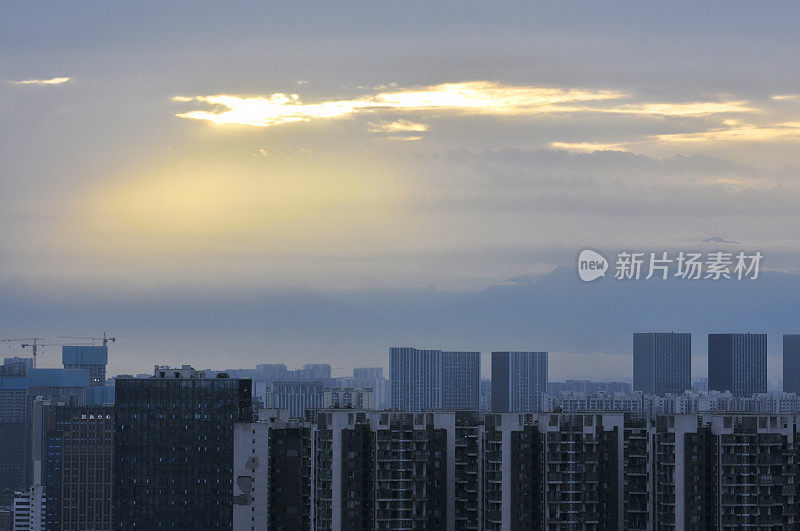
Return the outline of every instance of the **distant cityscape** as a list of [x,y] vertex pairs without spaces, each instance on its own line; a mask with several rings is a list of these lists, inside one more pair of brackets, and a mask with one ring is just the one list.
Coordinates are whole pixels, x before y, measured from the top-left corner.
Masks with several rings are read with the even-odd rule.
[[382,367],[355,368],[351,376],[333,377],[330,363],[307,363],[295,371],[278,362],[224,370],[156,365],[150,374],[106,376],[111,345],[62,345],[62,368],[38,368],[35,357],[6,357],[0,368],[0,530],[217,529],[571,529],[799,529],[800,471],[800,335],[784,335],[782,391],[768,392],[766,334],[708,334],[708,379],[691,379],[692,334],[671,332],[632,334],[633,373],[613,382],[583,380],[549,381],[547,351],[492,351],[491,379],[481,378],[481,353],[400,347],[388,348],[388,379]]

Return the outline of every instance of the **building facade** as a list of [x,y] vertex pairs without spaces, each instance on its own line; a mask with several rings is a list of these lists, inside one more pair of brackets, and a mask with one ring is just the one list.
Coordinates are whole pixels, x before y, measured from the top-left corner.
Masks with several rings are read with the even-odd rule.
[[20,491],[15,494],[13,505],[13,531],[46,531],[45,513],[47,501],[43,486],[39,484],[35,484],[28,488]]
[[178,369],[156,366],[154,378],[118,379],[116,383],[116,402],[114,408],[114,527],[118,529],[142,528],[151,529],[166,527],[189,529],[230,528],[233,520],[233,483],[234,423],[253,421],[251,380],[231,379],[222,374],[212,379],[186,365]]
[[783,392],[800,393],[800,334],[783,335]]
[[[573,413],[481,413],[469,411],[387,412],[359,410],[317,410],[310,421],[259,423],[257,428],[242,425],[236,465],[245,480],[235,476],[242,498],[253,503],[242,507],[241,528],[340,530],[389,529],[559,530],[568,529],[606,530],[751,529],[791,530],[799,528],[797,509],[800,449],[796,440],[798,425],[796,416],[729,413],[663,415],[647,418],[621,412]],[[278,485],[287,485],[287,492],[274,493]]]
[[708,360],[709,390],[724,391],[729,391],[737,396],[750,396],[754,394],[767,392],[767,334],[708,334]]
[[287,382],[274,382],[270,385],[270,389],[266,406],[270,408],[283,409],[287,409],[291,417],[296,418],[303,418],[306,409],[324,408],[326,386],[323,382],[315,381],[289,381]]
[[15,376],[0,376],[0,503],[9,504],[12,499],[15,491],[27,488],[35,482],[34,455],[34,434],[39,433],[34,426],[34,401],[38,398],[55,403],[63,403],[67,405],[82,405],[86,403],[88,384],[87,370],[71,369],[36,369],[30,368]]
[[388,409],[391,405],[391,397],[389,381],[384,376],[383,367],[368,367],[366,368],[355,368],[353,371],[353,379],[355,384],[362,387],[371,387],[374,391],[375,408],[380,409]]
[[369,409],[375,409],[375,394],[373,388],[355,387],[329,387],[324,390],[323,408]]
[[463,409],[478,410],[480,403],[480,352],[450,352],[438,350],[422,350],[408,347],[390,348],[391,409],[399,411],[420,411],[436,409]]
[[85,369],[89,377],[89,384],[92,386],[101,386],[105,385],[106,377],[106,368],[108,361],[108,346],[62,346],[62,363],[65,369]]
[[46,439],[42,475],[47,497],[47,529],[78,530],[109,530],[113,528],[112,511],[114,430],[113,407],[89,407],[56,406],[49,409],[46,420]]
[[655,395],[663,396],[668,393],[679,394],[691,389],[691,333],[634,333],[633,338],[633,390]]
[[312,490],[311,475],[311,443],[310,424],[296,419],[290,420],[279,416],[272,419],[261,419],[257,422],[236,424],[234,435],[234,471],[233,530],[254,531],[266,529],[310,529],[312,520],[311,507]]
[[680,415],[659,417],[656,421],[653,446],[650,450],[654,456],[653,528],[669,530],[684,529],[714,529],[733,531],[741,528],[786,530],[798,528],[797,499],[798,448],[795,438],[798,428],[795,416],[732,414]]
[[491,382],[492,398],[491,403],[493,412],[525,412],[540,411],[542,407],[542,395],[547,394],[548,378],[548,352],[492,352],[492,378]]

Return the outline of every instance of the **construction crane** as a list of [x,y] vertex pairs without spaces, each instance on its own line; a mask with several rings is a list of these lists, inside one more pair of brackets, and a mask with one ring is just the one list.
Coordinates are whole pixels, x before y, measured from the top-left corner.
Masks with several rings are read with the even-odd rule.
[[66,339],[78,340],[91,341],[102,341],[102,346],[106,347],[108,344],[108,342],[116,342],[117,338],[115,337],[108,337],[105,331],[101,337],[87,337],[65,336],[59,336],[59,338]]
[[37,341],[45,341],[41,338],[33,338],[31,343],[24,343],[20,345],[23,348],[31,347],[33,362],[33,368],[35,369],[37,366],[37,357],[39,350],[45,347],[49,347],[53,346],[58,347],[67,345],[67,343],[53,342],[55,343],[40,343]]
[[[37,368],[37,362],[40,349],[47,347],[56,346],[54,347],[77,345],[73,342],[57,342],[43,343],[47,339],[39,337],[32,337],[30,338],[1,338],[0,341],[14,343],[20,343],[20,347],[24,349],[30,347],[31,349],[33,361],[33,368]],[[73,339],[99,341],[103,341],[103,346],[107,346],[109,341],[114,342],[118,339],[114,337],[108,337],[104,332],[102,337],[92,338],[86,337],[74,337],[60,336],[60,338],[67,339]]]
[[[23,337],[21,338],[8,338],[0,339],[0,341],[6,341],[12,343],[22,343],[19,345],[23,348],[27,348],[30,347],[33,352],[33,368],[36,369],[36,357],[39,352],[39,347],[44,346],[38,341],[45,341],[44,337]],[[30,343],[23,343],[23,341],[30,341]]]
[[[32,338],[6,338],[0,339],[0,341],[11,342],[20,342],[22,348],[26,348],[30,346],[32,348],[33,360],[33,368],[36,368],[36,365],[38,350],[39,347],[44,346],[37,342],[41,341],[45,341],[45,338],[34,337]],[[24,342],[31,342],[29,343],[22,343]]]

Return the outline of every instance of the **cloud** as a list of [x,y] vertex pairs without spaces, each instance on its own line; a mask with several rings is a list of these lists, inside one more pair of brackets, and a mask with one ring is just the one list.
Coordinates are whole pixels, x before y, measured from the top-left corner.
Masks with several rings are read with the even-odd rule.
[[[497,212],[579,213],[583,216],[600,215],[620,219],[630,216],[680,216],[683,221],[693,218],[724,218],[731,215],[760,217],[795,217],[800,194],[796,171],[790,176],[703,154],[688,156],[677,155],[659,158],[623,151],[569,151],[553,149],[531,149],[506,148],[478,151],[464,149],[450,150],[446,160],[461,164],[457,182],[444,176],[432,186],[435,191],[419,197],[419,202],[436,211]],[[698,235],[690,241],[697,241],[706,235]]]
[[776,101],[800,101],[800,94],[777,94],[779,95],[774,95],[773,94],[772,99]]
[[385,137],[388,140],[411,141],[416,141],[424,139],[426,137],[420,136],[403,136],[394,135]]
[[752,112],[758,110],[741,101],[664,103],[660,102],[635,103],[607,106],[604,102],[629,98],[626,94],[613,90],[570,89],[557,87],[510,85],[487,81],[471,81],[458,83],[448,83],[412,89],[405,89],[368,94],[356,99],[329,100],[316,103],[304,103],[298,94],[277,93],[267,96],[240,96],[223,94],[173,98],[175,102],[204,104],[213,108],[179,113],[178,117],[212,122],[218,124],[233,124],[264,127],[322,119],[342,118],[365,112],[390,111],[425,112],[443,112],[507,116],[527,116],[551,113],[597,113],[631,115],[684,117],[703,117],[715,114]]
[[422,123],[418,123],[400,119],[395,121],[385,121],[369,124],[369,131],[375,133],[389,133],[412,132],[424,132],[428,130],[428,126]]
[[602,143],[580,142],[575,143],[567,142],[551,142],[550,147],[557,149],[561,149],[569,151],[585,152],[604,151],[629,151],[623,144],[617,143],[610,143],[606,144]]
[[178,117],[212,122],[218,124],[233,124],[266,127],[318,119],[344,118],[363,112],[390,111],[438,111],[465,114],[511,115],[532,115],[550,112],[574,112],[573,108],[558,108],[558,104],[619,99],[625,95],[616,91],[600,90],[565,89],[554,87],[509,85],[487,81],[473,81],[460,83],[447,83],[414,89],[380,92],[355,99],[332,100],[315,103],[304,103],[297,94],[276,93],[269,96],[248,97],[222,94],[207,96],[175,97],[174,101],[182,103],[198,103],[212,106],[211,110],[199,110],[180,113]]
[[644,173],[661,176],[670,175],[712,176],[717,177],[725,175],[752,175],[757,173],[754,167],[720,158],[698,153],[690,156],[676,155],[664,158],[658,158],[617,149],[609,150],[600,149],[592,150],[538,149],[503,148],[476,151],[465,149],[453,149],[448,152],[448,159],[458,163],[469,165],[493,175],[504,168],[517,169],[527,171],[534,169],[538,171],[562,171],[564,175],[610,173],[618,173],[622,175],[631,175],[634,180]]
[[730,126],[726,128],[719,128],[706,131],[687,133],[677,133],[656,135],[654,138],[660,142],[671,143],[694,143],[745,142],[783,141],[795,142],[800,140],[800,122],[789,122],[760,125],[738,125],[734,122],[729,122]]
[[652,103],[624,105],[607,108],[591,109],[584,108],[580,110],[620,114],[629,114],[682,117],[699,117],[708,116],[714,114],[754,112],[758,109],[748,106],[744,101],[724,101],[722,102],[699,102],[677,103]]
[[741,245],[741,242],[729,240],[723,238],[719,236],[716,236],[712,237],[706,238],[701,241],[704,243],[719,243],[734,244]]
[[14,81],[8,81],[8,83],[19,85],[37,85],[41,86],[50,85],[58,85],[66,83],[72,79],[69,77],[53,77],[55,78],[43,79],[33,79]]
[[[425,115],[439,120],[460,116],[525,117],[552,123],[555,119],[565,124],[580,120],[597,120],[604,116],[631,117],[631,124],[641,118],[653,120],[654,132],[627,134],[626,140],[599,138],[540,139],[546,146],[573,151],[634,151],[659,145],[777,139],[794,141],[800,137],[800,127],[793,122],[750,126],[737,116],[743,115],[758,116],[766,110],[739,99],[719,98],[715,101],[692,100],[681,102],[648,101],[642,96],[609,89],[570,88],[535,85],[514,85],[490,81],[467,81],[406,88],[394,84],[362,89],[365,93],[353,98],[306,101],[297,94],[276,93],[262,96],[223,94],[173,97],[174,102],[201,106],[175,115],[180,118],[204,121],[219,125],[239,125],[255,127],[271,127],[322,120],[347,119],[363,115],[378,116],[388,113],[394,117],[367,122],[368,131],[390,140],[419,140],[429,127],[417,118]],[[678,124],[685,124],[693,129],[680,131]]]

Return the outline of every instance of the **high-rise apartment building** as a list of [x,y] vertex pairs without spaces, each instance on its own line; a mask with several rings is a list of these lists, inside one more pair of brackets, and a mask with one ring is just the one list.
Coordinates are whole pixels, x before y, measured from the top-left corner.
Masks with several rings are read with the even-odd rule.
[[435,409],[466,409],[475,410],[479,409],[480,379],[480,352],[450,352],[438,350],[421,350],[407,347],[390,349],[391,408],[400,411],[419,411]]
[[783,335],[783,392],[800,393],[800,334]]
[[383,367],[366,367],[364,368],[357,368],[353,369],[353,377],[357,379],[364,380],[373,380],[383,378]]
[[279,409],[288,409],[291,418],[303,418],[306,409],[322,408],[324,406],[326,386],[323,382],[315,381],[291,381],[289,382],[274,382],[270,385],[267,403],[267,407]]
[[375,409],[388,409],[391,405],[390,383],[384,376],[383,367],[369,367],[367,368],[355,368],[353,371],[353,379],[356,385],[363,387],[371,387],[374,392]]
[[370,388],[338,387],[326,387],[324,391],[323,407],[328,408],[368,409],[375,409],[375,397],[374,390]]
[[548,352],[492,352],[492,379],[491,383],[492,399],[492,412],[524,412],[539,411],[541,407],[541,395],[547,394],[548,374]]
[[[308,422],[277,420],[237,426],[236,497],[243,502],[237,510],[236,529],[313,529],[317,530],[408,529],[457,529],[499,531],[521,529],[559,530],[568,529],[644,531],[666,529],[719,529],[730,531],[739,528],[788,530],[798,528],[796,475],[800,472],[800,449],[795,439],[799,423],[794,415],[734,414],[685,414],[648,417],[621,412],[563,413],[481,413],[469,411],[389,412],[358,410],[318,410]],[[291,496],[273,491],[285,484]]]
[[714,529],[733,531],[743,528],[788,530],[799,528],[797,501],[798,448],[795,439],[798,426],[794,415],[698,414],[659,417],[656,422],[653,445],[650,449],[655,469],[653,492],[652,529]]
[[3,363],[0,367],[0,377],[24,377],[29,370],[33,369],[33,358],[11,357],[9,358],[4,358]]
[[483,501],[483,530],[524,529],[623,529],[625,510],[623,491],[625,468],[624,450],[625,416],[621,413],[591,414],[503,414],[486,414],[482,448],[484,469],[481,497]]
[[730,391],[736,396],[749,396],[755,393],[767,393],[767,334],[708,334],[708,362],[709,390],[724,391]]
[[28,488],[18,491],[15,495],[13,505],[13,531],[45,531],[50,528],[46,527],[45,513],[47,502],[45,491],[42,485],[38,484],[34,484]]
[[[468,519],[477,516],[478,462],[477,435],[468,439],[476,443],[470,462],[471,474],[461,469],[455,448],[448,454],[448,441],[455,441],[456,416],[472,414],[451,412],[408,413],[328,410],[317,412],[313,436],[315,441],[314,468],[314,508],[317,530],[348,529],[447,529],[447,521],[454,521],[457,513]],[[465,481],[471,482],[469,488],[461,484]],[[459,527],[468,530],[472,526]]]
[[642,391],[647,394],[663,396],[668,393],[680,394],[691,388],[691,333],[634,333],[633,338],[633,391]]
[[445,351],[441,352],[442,360],[442,408],[456,410],[478,410],[480,406],[480,352],[450,352]]
[[114,447],[114,527],[119,529],[171,527],[185,529],[231,528],[233,513],[233,479],[234,423],[253,421],[252,388],[250,379],[232,379],[221,373],[212,379],[186,365],[179,369],[157,366],[153,378],[117,379],[116,384]]
[[290,420],[278,417],[272,420],[261,419],[257,422],[236,424],[234,435],[234,469],[233,530],[238,531],[254,531],[266,529],[310,529],[312,519],[311,510],[312,484],[311,479],[311,425],[301,420]]

